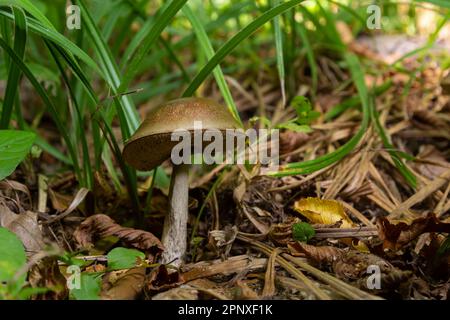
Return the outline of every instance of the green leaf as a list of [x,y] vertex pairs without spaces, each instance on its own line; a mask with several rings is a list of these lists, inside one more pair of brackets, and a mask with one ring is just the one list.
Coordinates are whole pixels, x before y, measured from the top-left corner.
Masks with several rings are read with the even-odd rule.
[[291,102],[291,106],[296,110],[297,116],[296,122],[301,125],[305,125],[309,124],[320,116],[320,112],[314,111],[313,112],[311,104],[309,100],[309,99],[303,96],[296,96]]
[[36,137],[34,133],[24,131],[8,130],[0,130],[0,180],[1,180],[10,175],[15,169],[18,165],[25,157],[31,148]]
[[[6,228],[0,227],[0,283],[2,282],[11,280],[15,274],[21,267],[25,265],[26,261],[26,256],[24,248],[22,243],[17,236]],[[24,274],[18,282],[24,282],[26,274],[25,276]]]
[[109,252],[107,256],[108,260],[108,268],[111,270],[128,269],[136,266],[139,260],[145,260],[145,254],[135,249],[131,249],[123,248],[119,247],[114,249]]
[[299,222],[301,223],[296,223],[292,225],[292,231],[293,239],[297,241],[306,242],[308,242],[315,235],[315,231],[313,227],[309,224],[305,222]]
[[296,122],[292,121],[293,122],[289,122],[278,124],[276,127],[276,128],[281,129],[286,129],[297,132],[303,132],[308,133],[314,131],[309,126],[305,124],[303,125],[297,124]]
[[77,300],[99,300],[99,296],[101,288],[100,283],[101,278],[96,274],[92,274],[82,273],[80,276],[80,288],[76,289],[72,289],[70,292],[73,297]]

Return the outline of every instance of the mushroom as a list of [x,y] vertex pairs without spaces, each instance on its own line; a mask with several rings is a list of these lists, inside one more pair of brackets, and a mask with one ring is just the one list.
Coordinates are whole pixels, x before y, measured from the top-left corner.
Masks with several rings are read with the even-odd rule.
[[[131,138],[126,142],[123,152],[124,160],[130,165],[141,171],[149,171],[154,169],[166,160],[170,158],[172,150],[179,142],[171,139],[173,132],[181,128],[188,130],[192,138],[195,129],[194,122],[201,121],[202,129],[215,129],[223,132],[227,129],[237,129],[241,126],[233,117],[231,113],[223,106],[210,99],[202,98],[183,98],[170,101],[152,110]],[[169,210],[164,222],[162,241],[165,248],[161,258],[161,263],[172,263],[179,267],[183,262],[187,246],[188,193],[189,189],[189,164],[173,164],[169,196]]]

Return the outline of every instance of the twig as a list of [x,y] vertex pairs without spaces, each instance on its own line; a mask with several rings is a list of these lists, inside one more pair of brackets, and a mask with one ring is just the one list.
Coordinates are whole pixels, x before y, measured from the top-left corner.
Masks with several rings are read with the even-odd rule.
[[442,174],[417,192],[412,196],[395,208],[391,213],[392,218],[396,217],[396,218],[400,217],[403,213],[414,205],[422,201],[427,197],[442,187],[446,183],[450,180],[450,170],[447,170]]

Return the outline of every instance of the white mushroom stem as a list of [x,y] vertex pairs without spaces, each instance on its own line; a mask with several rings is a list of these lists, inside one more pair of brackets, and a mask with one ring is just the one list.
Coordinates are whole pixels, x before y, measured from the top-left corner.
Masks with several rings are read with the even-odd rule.
[[165,249],[161,257],[161,263],[165,264],[170,263],[175,266],[180,266],[183,262],[187,246],[187,231],[188,209],[189,175],[189,164],[182,164],[180,165],[174,165],[171,179],[171,183],[169,195],[169,210],[164,222],[162,238],[162,244],[164,245]]

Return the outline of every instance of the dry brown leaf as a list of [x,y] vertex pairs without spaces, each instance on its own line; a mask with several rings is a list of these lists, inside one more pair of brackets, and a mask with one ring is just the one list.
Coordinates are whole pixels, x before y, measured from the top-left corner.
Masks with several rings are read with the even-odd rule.
[[377,221],[377,225],[380,239],[383,240],[383,248],[388,249],[397,250],[415,239],[423,233],[432,232],[441,232],[450,233],[450,223],[441,222],[433,213],[430,213],[426,216],[415,219],[409,224],[402,222],[395,223],[384,217],[380,217]]
[[177,287],[184,283],[185,281],[184,277],[177,271],[169,273],[165,265],[160,265],[159,267],[154,269],[147,278],[145,288],[147,292],[156,292],[165,290]]
[[256,300],[260,298],[256,292],[251,288],[248,285],[245,281],[241,280],[237,280],[236,283],[236,287],[235,298],[239,300]]
[[61,212],[67,209],[69,206],[73,198],[73,196],[59,193],[59,192],[53,190],[53,189],[49,188],[48,191],[49,198],[51,202],[53,208],[58,211]]
[[113,285],[105,291],[101,293],[101,300],[132,300],[136,299],[141,292],[145,281],[145,267],[140,267],[138,268],[133,268],[127,271],[117,279]]
[[345,212],[343,206],[338,201],[332,200],[327,200],[316,198],[308,197],[295,202],[294,207],[295,210],[304,216],[313,223],[324,224],[328,224],[332,225],[342,220],[341,228],[350,228],[354,226],[354,224]]
[[109,217],[103,214],[96,214],[88,218],[80,224],[74,233],[74,237],[81,247],[87,247],[91,246],[95,238],[103,238],[109,236],[116,236],[129,245],[141,250],[147,252],[150,261],[154,261],[159,254],[164,250],[164,248],[159,239],[149,232],[137,229],[122,227]]
[[157,294],[152,297],[152,300],[198,300],[199,292],[197,289],[190,287],[176,287],[178,288],[173,288],[163,292]]
[[237,235],[238,231],[236,226],[231,226],[227,225],[223,230],[211,230],[208,234],[208,245],[214,250],[217,255],[222,257],[227,258]]
[[195,280],[196,279],[214,276],[219,274],[224,275],[229,275],[237,273],[249,272],[263,269],[267,263],[267,259],[263,258],[256,258],[245,255],[238,256],[230,257],[224,261],[220,259],[209,261],[202,261],[197,263],[186,265],[183,268],[182,276],[187,281]]
[[52,217],[48,219],[47,223],[52,223],[65,218],[67,216],[76,210],[80,204],[84,201],[87,195],[89,194],[90,190],[89,190],[85,188],[80,188],[77,192],[70,204],[65,211],[60,213],[59,215]]
[[53,257],[45,257],[32,266],[29,272],[28,277],[29,282],[33,288],[47,288],[51,290],[39,294],[33,297],[33,299],[42,300],[61,300],[67,298],[68,292],[66,285],[67,281],[60,271],[57,259]]
[[28,211],[18,214],[13,213],[4,203],[0,203],[0,226],[4,227],[15,233],[23,243],[28,257],[42,250],[44,243],[41,230],[37,220],[37,214],[34,212]]
[[395,269],[390,263],[383,259],[375,255],[371,254],[362,253],[355,250],[351,250],[337,260],[333,262],[333,269],[337,276],[343,279],[350,280],[357,280],[367,275],[367,270],[370,265],[375,265],[379,266],[382,273],[388,273]]
[[317,246],[309,245],[305,243],[297,242],[291,242],[288,244],[288,248],[290,251],[291,255],[296,256],[302,255],[317,262],[331,263],[343,256],[346,252],[342,249],[330,246]]
[[412,275],[411,271],[400,270],[385,260],[373,254],[367,254],[352,250],[333,263],[333,270],[339,278],[348,281],[354,281],[355,285],[364,290],[368,290],[368,279],[373,273],[369,271],[369,267],[378,266],[380,273],[380,288],[376,290],[373,288],[369,288],[373,293],[378,294],[382,292],[388,292],[394,289],[398,288],[399,284],[406,282]]

